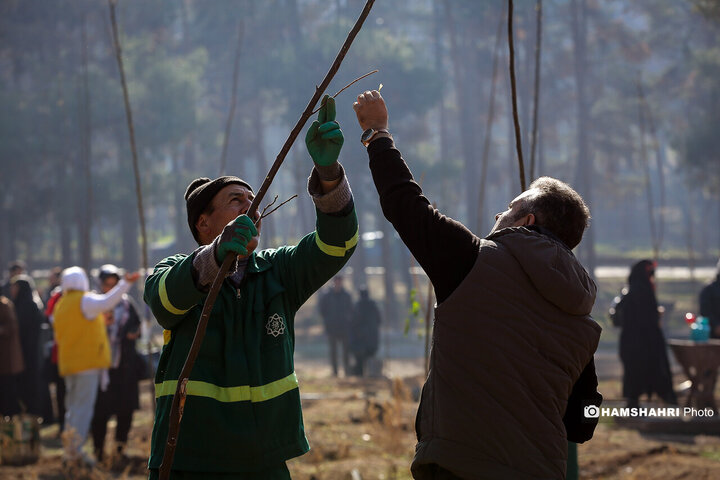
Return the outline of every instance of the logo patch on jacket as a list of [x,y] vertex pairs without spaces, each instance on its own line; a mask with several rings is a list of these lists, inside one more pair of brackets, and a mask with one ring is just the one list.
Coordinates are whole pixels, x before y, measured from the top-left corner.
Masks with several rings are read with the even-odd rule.
[[276,313],[269,317],[266,326],[267,334],[276,337],[284,333],[285,331],[285,326],[282,317]]

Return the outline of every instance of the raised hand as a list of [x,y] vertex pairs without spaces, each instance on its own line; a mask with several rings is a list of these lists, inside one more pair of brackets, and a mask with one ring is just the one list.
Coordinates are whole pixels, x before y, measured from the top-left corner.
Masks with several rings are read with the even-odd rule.
[[356,114],[360,127],[364,130],[371,128],[376,130],[388,128],[388,111],[384,99],[378,90],[366,91],[357,97],[357,101],[353,104],[353,108]]
[[344,138],[339,125],[335,120],[336,114],[335,99],[326,95],[322,101],[323,105],[318,114],[318,119],[314,121],[308,130],[305,140],[308,151],[316,165],[321,166],[329,166],[335,163],[338,159],[340,151],[344,142]]
[[242,214],[226,225],[221,233],[220,240],[215,253],[218,263],[222,263],[225,257],[232,252],[233,254],[246,256],[251,254],[257,244],[257,239],[253,238],[258,235],[257,229],[251,219],[246,215]]

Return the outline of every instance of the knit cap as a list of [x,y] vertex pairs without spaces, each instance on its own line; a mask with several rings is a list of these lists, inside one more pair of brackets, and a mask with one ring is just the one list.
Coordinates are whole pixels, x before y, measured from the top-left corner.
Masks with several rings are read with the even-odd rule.
[[196,226],[197,221],[200,216],[206,209],[216,194],[226,186],[232,184],[237,184],[245,187],[252,191],[252,187],[246,182],[239,177],[231,176],[223,176],[214,180],[204,177],[193,180],[187,188],[184,197],[186,201],[187,214],[188,224],[195,240],[201,244]]

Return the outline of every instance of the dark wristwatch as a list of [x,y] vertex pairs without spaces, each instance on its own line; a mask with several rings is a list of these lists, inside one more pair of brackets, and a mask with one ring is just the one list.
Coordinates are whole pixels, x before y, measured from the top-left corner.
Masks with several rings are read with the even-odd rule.
[[366,148],[378,133],[384,133],[389,134],[389,131],[386,129],[377,129],[369,128],[362,133],[361,138],[361,142]]

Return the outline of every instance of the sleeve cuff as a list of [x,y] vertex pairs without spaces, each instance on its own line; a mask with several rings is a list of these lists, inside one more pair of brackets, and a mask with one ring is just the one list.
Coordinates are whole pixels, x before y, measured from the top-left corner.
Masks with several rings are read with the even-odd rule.
[[395,148],[394,141],[392,137],[382,137],[372,141],[368,146],[367,150],[369,154],[374,154],[383,151]]
[[352,200],[352,193],[342,165],[339,164],[341,172],[341,181],[333,190],[327,193],[323,193],[320,184],[320,178],[316,169],[314,168],[308,180],[308,191],[317,209],[321,212],[326,214],[330,214],[342,211]]
[[[207,292],[212,284],[220,268],[215,256],[215,252],[220,238],[218,235],[209,245],[202,246],[195,250],[192,264],[196,274],[192,276],[196,282],[196,286],[200,291]],[[237,260],[227,273],[226,277],[234,274],[237,266]]]

